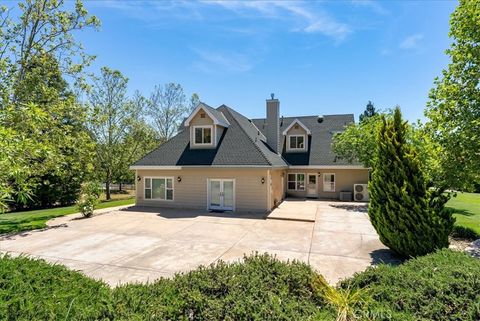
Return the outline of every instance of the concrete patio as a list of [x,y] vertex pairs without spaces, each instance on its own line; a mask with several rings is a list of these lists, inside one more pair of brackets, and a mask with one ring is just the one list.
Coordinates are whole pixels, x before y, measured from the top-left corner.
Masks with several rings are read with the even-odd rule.
[[326,277],[329,282],[334,283],[379,262],[396,262],[395,258],[380,242],[361,205],[354,203],[344,203],[310,200],[287,200],[268,216],[255,214],[210,213],[203,211],[143,208],[134,207],[106,212],[89,219],[81,219],[78,214],[55,219],[49,222],[50,229],[22,233],[0,239],[0,251],[9,252],[13,255],[26,254],[64,265],[98,279],[102,279],[112,285],[128,282],[146,282],[161,277],[169,277],[176,273],[194,269],[199,265],[208,265],[218,260],[231,261],[239,260],[245,255],[257,251],[261,253],[268,252],[283,260],[296,259],[307,263]]

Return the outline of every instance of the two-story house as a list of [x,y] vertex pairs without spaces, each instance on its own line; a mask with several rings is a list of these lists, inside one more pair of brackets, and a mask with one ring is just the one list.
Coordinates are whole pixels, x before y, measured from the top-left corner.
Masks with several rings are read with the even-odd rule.
[[359,164],[350,164],[337,158],[331,148],[333,136],[355,120],[352,114],[315,116],[280,117],[280,102],[273,97],[266,101],[266,119],[249,119],[228,106],[223,105],[215,109],[201,102],[183,123],[178,134],[133,164],[130,168],[136,171],[136,205],[143,206],[176,207],[215,210],[254,211],[269,211],[281,202],[286,197],[338,199],[340,192],[353,191],[354,184],[366,184],[368,180],[368,170]]

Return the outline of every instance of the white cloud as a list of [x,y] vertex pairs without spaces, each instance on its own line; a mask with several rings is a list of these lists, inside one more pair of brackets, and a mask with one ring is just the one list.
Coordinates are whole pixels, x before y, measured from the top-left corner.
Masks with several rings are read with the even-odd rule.
[[222,6],[224,8],[242,14],[254,12],[260,14],[263,18],[278,19],[294,19],[301,27],[295,27],[293,30],[310,33],[320,33],[338,40],[343,40],[351,31],[350,27],[346,24],[337,21],[331,16],[324,11],[318,8],[314,9],[308,6],[308,3],[303,1],[226,1],[217,0],[213,1],[207,1],[203,3]]
[[418,48],[420,43],[423,38],[423,35],[418,33],[407,37],[400,43],[399,47],[402,49],[408,50],[412,49],[416,49]]
[[389,11],[384,8],[378,1],[368,0],[351,0],[352,4],[356,6],[362,7],[366,7],[371,9],[376,13],[381,15],[385,15],[389,13]]
[[253,67],[249,60],[247,56],[242,54],[236,53],[225,53],[208,50],[204,50],[194,49],[194,52],[197,53],[199,60],[194,63],[193,66],[197,70],[208,73],[213,73],[220,72],[218,73],[230,72],[239,73],[248,71]]

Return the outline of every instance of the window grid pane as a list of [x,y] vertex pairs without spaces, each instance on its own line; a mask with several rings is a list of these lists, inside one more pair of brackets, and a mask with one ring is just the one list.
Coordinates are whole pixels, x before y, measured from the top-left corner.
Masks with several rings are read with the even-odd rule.
[[208,144],[212,143],[211,142],[211,129],[209,128],[203,128],[203,143]]

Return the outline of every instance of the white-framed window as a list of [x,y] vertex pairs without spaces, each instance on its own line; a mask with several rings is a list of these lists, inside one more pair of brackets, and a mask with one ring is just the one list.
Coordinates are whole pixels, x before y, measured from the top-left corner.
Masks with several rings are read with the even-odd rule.
[[324,173],[323,176],[323,191],[326,192],[335,192],[335,174],[333,173]]
[[212,138],[213,132],[213,126],[208,125],[206,126],[194,126],[193,131],[193,144],[196,145],[212,145],[213,141],[213,136]]
[[288,138],[288,144],[289,150],[305,150],[305,144],[306,142],[305,135],[289,135]]
[[174,192],[173,177],[148,177],[144,179],[144,191],[145,199],[150,200],[174,200]]
[[301,173],[289,173],[288,175],[287,188],[288,190],[303,191],[305,190],[305,174]]

